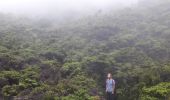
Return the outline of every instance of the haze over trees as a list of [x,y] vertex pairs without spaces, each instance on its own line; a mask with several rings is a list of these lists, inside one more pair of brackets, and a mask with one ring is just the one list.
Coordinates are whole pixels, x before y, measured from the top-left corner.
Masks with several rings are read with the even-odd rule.
[[130,7],[126,7],[118,10],[111,10],[105,14],[102,10],[97,11],[91,15],[86,16],[82,16],[73,20],[65,21],[52,20],[44,18],[37,19],[28,17],[18,16],[14,14],[0,13],[0,92],[0,99],[8,100],[12,97],[31,100],[101,100],[105,95],[105,81],[107,72],[111,72],[116,82],[116,96],[117,100],[170,100],[170,21],[170,0],[143,0]]

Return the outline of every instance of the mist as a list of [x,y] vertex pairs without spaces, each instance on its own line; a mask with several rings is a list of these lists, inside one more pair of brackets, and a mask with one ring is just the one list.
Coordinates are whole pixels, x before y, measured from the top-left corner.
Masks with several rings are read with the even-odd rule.
[[0,0],[0,100],[107,100],[108,97],[113,99],[111,100],[170,100],[170,0]]
[[104,13],[114,9],[119,9],[125,7],[129,7],[137,3],[139,1],[137,0],[0,0],[0,12],[5,13],[11,13],[17,15],[24,15],[28,17],[32,17],[41,18],[45,17],[46,18],[64,18],[76,16],[81,16],[94,14],[96,12],[100,10],[101,11]]

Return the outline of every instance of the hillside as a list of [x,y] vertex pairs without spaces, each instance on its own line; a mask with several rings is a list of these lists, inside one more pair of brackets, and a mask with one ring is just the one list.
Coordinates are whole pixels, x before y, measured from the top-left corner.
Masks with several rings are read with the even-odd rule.
[[4,97],[8,100],[12,96],[23,99],[26,98],[29,100],[100,100],[100,97],[105,96],[105,80],[108,72],[112,73],[113,77],[116,82],[116,96],[117,100],[170,100],[170,27],[170,1],[162,1],[158,0],[159,2],[154,4],[152,1],[146,6],[146,1],[144,1],[136,7],[128,8],[115,12],[107,14],[98,13],[93,16],[90,16],[82,18],[73,22],[65,23],[50,22],[47,20],[33,20],[23,17],[18,17],[8,14],[0,14],[0,92],[0,99]]

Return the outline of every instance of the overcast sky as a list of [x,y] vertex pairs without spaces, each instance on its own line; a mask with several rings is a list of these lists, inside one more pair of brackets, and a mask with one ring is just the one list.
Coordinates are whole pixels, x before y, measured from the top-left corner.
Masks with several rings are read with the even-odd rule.
[[75,11],[77,13],[88,12],[98,10],[105,10],[116,7],[128,6],[132,5],[138,1],[139,0],[0,0],[0,12],[11,13],[23,14],[38,15],[45,15],[50,14],[48,15],[56,14],[73,13],[73,15]]

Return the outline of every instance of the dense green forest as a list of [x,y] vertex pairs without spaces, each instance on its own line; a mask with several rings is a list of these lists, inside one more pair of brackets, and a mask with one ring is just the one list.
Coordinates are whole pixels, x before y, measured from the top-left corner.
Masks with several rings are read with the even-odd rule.
[[34,20],[24,17],[17,17],[13,15],[0,13],[0,18],[0,93],[0,100],[4,99],[8,100],[13,97],[29,100],[102,100],[105,95],[105,82],[107,73],[111,72],[116,82],[116,96],[117,100],[170,100],[170,2],[167,0],[150,0],[150,2],[146,1],[141,2],[136,6],[123,9],[106,14],[101,11],[92,16],[87,16],[83,18],[69,22],[59,23],[46,20]]

